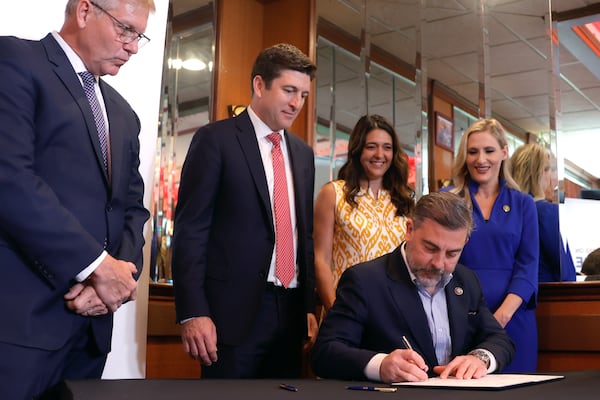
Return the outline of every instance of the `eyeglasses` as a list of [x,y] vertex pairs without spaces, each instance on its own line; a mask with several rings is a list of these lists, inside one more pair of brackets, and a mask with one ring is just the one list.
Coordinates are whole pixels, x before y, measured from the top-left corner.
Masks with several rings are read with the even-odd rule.
[[136,40],[138,41],[137,45],[138,49],[142,47],[151,40],[147,36],[132,29],[125,24],[120,21],[103,8],[91,0],[90,2],[93,6],[97,8],[111,18],[115,24],[115,25],[120,31],[119,37],[119,41],[124,44],[129,44]]

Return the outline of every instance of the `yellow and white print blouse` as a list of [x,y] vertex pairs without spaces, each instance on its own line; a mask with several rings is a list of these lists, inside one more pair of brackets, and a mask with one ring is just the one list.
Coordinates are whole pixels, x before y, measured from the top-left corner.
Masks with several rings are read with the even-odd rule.
[[333,264],[333,272],[336,286],[343,271],[347,268],[360,262],[369,261],[392,251],[405,239],[407,216],[396,216],[396,208],[391,201],[391,197],[388,191],[380,189],[378,199],[375,199],[370,189],[366,190],[361,189],[356,198],[358,206],[354,208],[346,202],[343,188],[346,181],[340,180],[332,181],[336,194],[335,217],[332,260]]

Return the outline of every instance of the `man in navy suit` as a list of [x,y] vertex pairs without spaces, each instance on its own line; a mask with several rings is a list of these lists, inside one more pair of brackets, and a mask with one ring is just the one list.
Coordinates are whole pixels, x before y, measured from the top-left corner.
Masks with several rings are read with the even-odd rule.
[[336,300],[322,324],[312,355],[313,371],[320,377],[354,380],[367,380],[390,382],[426,380],[430,375],[437,374],[443,378],[454,376],[461,379],[479,378],[489,373],[500,370],[509,363],[514,353],[514,345],[486,306],[478,279],[472,271],[456,263],[473,227],[472,215],[463,200],[448,192],[427,194],[419,200],[411,218],[407,222],[406,240],[394,252],[371,261],[354,266],[345,271],[338,285]]
[[[3,282],[0,292],[0,313],[4,316],[0,328],[0,399],[30,399],[44,393],[64,379],[100,378],[109,351],[112,332],[112,314],[122,303],[136,298],[136,279],[142,267],[143,226],[149,215],[143,204],[143,182],[139,172],[139,120],[129,105],[117,92],[97,77],[107,74],[115,75],[130,56],[136,53],[150,12],[154,7],[153,0],[68,0],[64,27],[37,42],[9,37],[0,38],[0,250],[0,266]],[[96,95],[96,120],[79,74],[88,71],[89,86]],[[97,124],[102,118],[107,145],[103,154]]]
[[[182,338],[185,352],[202,363],[202,376],[208,378],[298,377],[301,372],[302,346],[310,346],[316,335],[317,325],[315,316],[314,265],[312,234],[314,175],[314,157],[312,149],[298,137],[287,130],[298,115],[310,90],[316,67],[299,49],[288,44],[279,44],[263,50],[256,59],[251,75],[252,96],[250,105],[240,115],[202,127],[195,134],[183,166],[174,225],[173,250],[173,272],[177,318],[182,325]],[[270,138],[273,133],[281,140],[280,146],[285,166],[287,202],[289,208],[290,240],[286,242],[278,232],[275,219],[274,194],[276,183],[272,153],[276,149]],[[288,252],[291,281],[282,281],[276,273],[277,251],[283,249],[284,242],[294,246]]]

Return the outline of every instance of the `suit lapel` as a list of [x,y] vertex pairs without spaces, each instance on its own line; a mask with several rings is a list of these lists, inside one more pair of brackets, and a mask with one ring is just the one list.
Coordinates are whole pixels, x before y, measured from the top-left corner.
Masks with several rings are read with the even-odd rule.
[[271,202],[269,198],[269,193],[263,164],[255,132],[247,111],[243,111],[239,116],[235,117],[235,122],[238,129],[237,138],[254,182],[262,204],[270,221],[269,223],[272,227],[274,232],[273,219],[271,208]]
[[122,175],[118,172],[122,171],[122,164],[123,144],[124,136],[117,133],[119,122],[117,118],[119,114],[117,106],[112,98],[105,89],[106,83],[100,78],[100,86],[104,100],[107,114],[109,116],[109,126],[108,133],[109,145],[107,151],[109,155],[110,185],[112,187],[118,187],[118,180]]
[[428,328],[429,325],[416,287],[411,280],[399,246],[391,255],[388,260],[387,271],[388,275],[392,281],[388,288],[398,311],[404,318],[408,327],[409,327],[414,349],[422,355],[428,363],[435,363],[437,366],[437,360],[431,334]]
[[108,177],[105,169],[96,126],[94,118],[89,104],[80,81],[72,66],[61,47],[49,33],[41,42],[45,49],[50,62],[55,65],[54,71],[65,87],[71,94],[81,110],[83,118],[87,127],[88,134],[96,155],[97,161],[108,184]]
[[467,305],[465,291],[466,290],[461,280],[454,275],[452,280],[448,284],[445,289],[450,329],[452,340],[452,352],[451,356],[453,357],[459,354],[461,350],[465,348],[465,343],[462,343],[466,337],[466,330],[469,324],[468,317],[469,310]]

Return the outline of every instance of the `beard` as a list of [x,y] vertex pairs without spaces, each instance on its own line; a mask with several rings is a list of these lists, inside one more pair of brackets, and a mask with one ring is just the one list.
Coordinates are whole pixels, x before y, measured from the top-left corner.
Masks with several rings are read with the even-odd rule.
[[431,266],[423,266],[416,263],[407,255],[407,260],[411,271],[415,276],[417,283],[425,288],[429,289],[437,287],[441,282],[446,280],[450,273],[446,273],[443,269],[439,269]]
[[429,267],[421,267],[412,269],[412,271],[415,276],[417,282],[421,285],[426,288],[433,288],[437,287],[440,283],[444,279],[446,274],[441,270],[435,268]]

